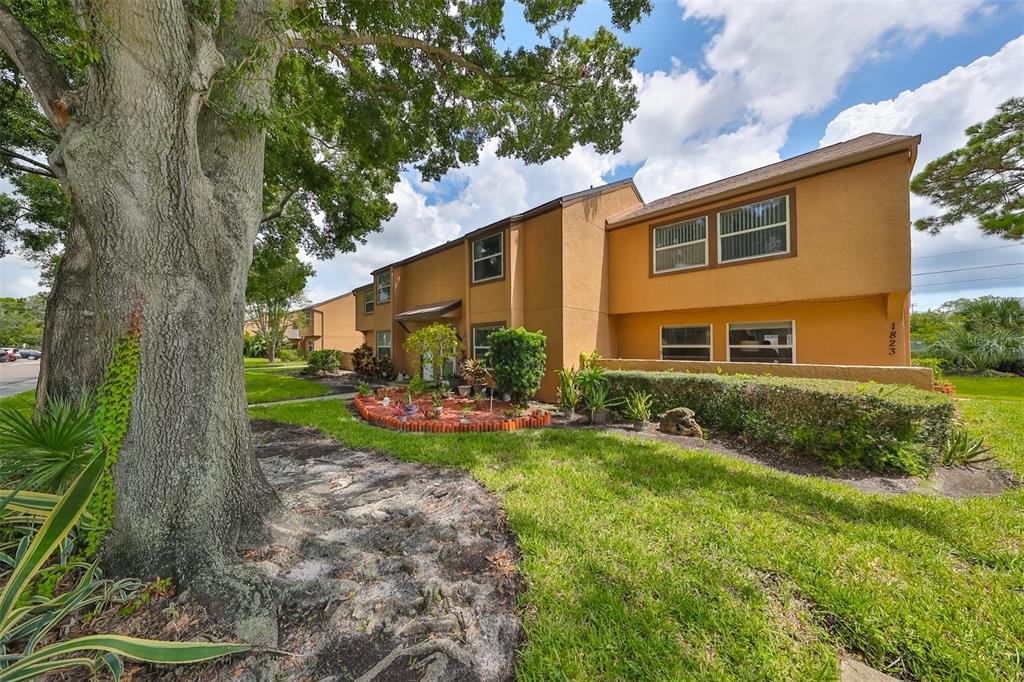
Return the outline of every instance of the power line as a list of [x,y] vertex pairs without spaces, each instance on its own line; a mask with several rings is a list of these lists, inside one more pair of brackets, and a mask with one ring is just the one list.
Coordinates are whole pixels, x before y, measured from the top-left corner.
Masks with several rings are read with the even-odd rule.
[[1007,248],[1020,247],[1024,246],[1024,242],[1020,244],[1011,244],[985,248],[956,251],[917,257],[912,258],[912,260],[919,260],[946,256],[975,253]]
[[939,271],[933,271],[921,273],[913,273],[912,276],[918,276],[947,273],[974,270],[1024,265],[1024,262],[1018,262],[1016,263],[1010,263],[994,265],[978,266],[943,270]]
[[1013,280],[1024,279],[1024,275],[1020,276],[1012,277],[975,278],[975,279],[958,280],[917,285],[913,285],[913,288],[918,288],[932,286],[936,286],[956,284],[985,281],[1009,281]]

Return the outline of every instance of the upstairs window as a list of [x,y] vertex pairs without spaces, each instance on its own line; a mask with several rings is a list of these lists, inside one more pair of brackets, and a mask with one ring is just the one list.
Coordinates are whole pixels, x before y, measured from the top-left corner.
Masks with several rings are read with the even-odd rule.
[[677,360],[710,361],[712,356],[711,351],[711,325],[687,325],[685,326],[665,326],[661,328],[661,360]]
[[390,270],[378,274],[376,277],[376,303],[381,304],[388,303],[391,299],[391,292],[392,278]]
[[734,362],[784,363],[793,363],[795,346],[794,325],[793,321],[728,324],[728,339],[729,361]]
[[472,242],[472,282],[476,283],[503,278],[504,274],[504,232],[499,232]]
[[653,272],[657,274],[707,265],[708,261],[707,236],[707,217],[705,216],[672,224],[653,228]]
[[779,254],[787,254],[790,250],[790,215],[789,196],[785,195],[749,204],[718,213],[718,261],[722,263],[744,260]]
[[392,336],[390,330],[380,330],[376,332],[376,352],[379,357],[385,357],[390,359],[392,356]]
[[373,288],[370,288],[365,291],[363,296],[364,300],[364,314],[368,315],[373,313],[375,305],[374,293]]

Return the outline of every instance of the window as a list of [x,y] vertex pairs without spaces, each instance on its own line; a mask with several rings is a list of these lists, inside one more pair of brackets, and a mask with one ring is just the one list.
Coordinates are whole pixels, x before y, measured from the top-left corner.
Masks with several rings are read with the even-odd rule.
[[472,279],[474,283],[498,279],[504,276],[503,262],[504,232],[499,232],[477,240],[472,243]]
[[389,302],[391,298],[391,291],[392,279],[390,271],[380,273],[376,277],[376,303],[383,304]]
[[707,265],[707,217],[705,216],[659,227],[653,229],[653,273],[662,273]]
[[718,261],[722,263],[761,257],[776,254],[784,254],[790,251],[789,239],[790,231],[789,208],[789,195],[761,201],[718,213],[719,253]]
[[711,351],[711,325],[690,325],[688,326],[665,326],[661,328],[661,360],[681,360],[710,361],[712,356]]
[[495,325],[483,326],[474,327],[472,331],[473,358],[482,361],[485,357],[490,348],[489,339],[491,333],[500,329],[505,328],[500,324]]
[[364,292],[364,314],[370,315],[374,312],[375,303],[373,287],[371,287]]
[[729,362],[794,363],[794,342],[795,338],[793,321],[782,321],[780,322],[768,322],[733,324],[728,324],[728,338]]
[[380,330],[376,332],[376,354],[381,357],[391,358],[392,345],[391,330]]

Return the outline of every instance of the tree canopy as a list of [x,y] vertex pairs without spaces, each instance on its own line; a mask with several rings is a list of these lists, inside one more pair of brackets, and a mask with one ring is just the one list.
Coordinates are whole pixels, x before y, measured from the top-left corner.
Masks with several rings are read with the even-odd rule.
[[314,274],[313,268],[299,260],[297,247],[293,244],[277,244],[259,244],[255,249],[245,291],[247,313],[249,320],[263,337],[267,358],[273,362],[276,358],[280,343],[289,324],[299,325],[304,322],[295,311],[305,303],[303,293],[308,278]]
[[[498,139],[497,154],[537,162],[566,155],[575,144],[592,144],[601,153],[619,148],[622,125],[632,117],[637,102],[629,71],[637,51],[623,47],[613,33],[603,27],[586,39],[560,29],[582,0],[532,0],[522,4],[525,15],[539,34],[534,48],[503,48],[504,0],[441,2],[314,2],[275,12],[254,35],[235,30],[239,3],[215,0],[191,4],[196,19],[208,25],[222,44],[229,44],[227,64],[214,76],[206,104],[242,135],[267,131],[261,231],[269,243],[300,243],[305,251],[322,259],[353,248],[395,213],[388,197],[402,170],[414,167],[433,180],[455,166],[476,163],[483,141]],[[61,138],[46,119],[65,114],[42,109],[30,89],[25,66],[16,64],[10,39],[0,54],[0,177],[12,186],[0,196],[0,256],[13,247],[44,262],[58,254],[69,223],[69,203],[47,160]],[[41,0],[8,0],[0,5],[1,21],[22,23],[40,42],[61,107],[74,106],[73,93],[88,83],[87,68],[99,60],[112,31],[97,14],[75,17],[70,3]],[[285,50],[275,70],[269,107],[255,107],[237,95],[237,83],[259,77],[262,64],[283,44]],[[648,0],[612,0],[613,24],[626,29],[651,7]]]
[[967,144],[932,161],[913,180],[911,187],[914,193],[931,199],[944,209],[944,213],[915,221],[915,228],[937,235],[943,228],[971,218],[975,219],[983,232],[1013,240],[1024,240],[1024,97],[1015,97],[1004,102],[993,117],[966,130]]

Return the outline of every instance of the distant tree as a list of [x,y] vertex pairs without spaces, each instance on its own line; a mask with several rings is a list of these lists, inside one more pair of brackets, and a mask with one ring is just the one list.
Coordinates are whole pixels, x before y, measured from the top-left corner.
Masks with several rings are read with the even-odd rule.
[[1003,103],[991,119],[967,128],[967,144],[932,161],[913,180],[911,188],[914,193],[931,199],[946,210],[943,214],[915,220],[916,229],[937,234],[945,227],[973,217],[983,232],[1013,240],[1024,240],[1024,97],[1014,97]]
[[924,311],[911,311],[910,316],[910,330],[912,339],[930,345],[949,327],[951,323],[948,315],[940,310],[928,310]]
[[287,328],[291,324],[300,325],[305,321],[295,311],[307,303],[302,294],[308,278],[314,273],[313,269],[298,258],[298,247],[294,245],[288,246],[281,244],[263,244],[255,248],[246,289],[246,309],[249,318],[263,339],[268,360],[274,363]]
[[961,298],[946,303],[939,309],[950,316],[966,329],[973,332],[989,329],[1003,329],[1009,332],[1024,334],[1024,304],[1021,299],[1010,297],[983,296],[975,299]]
[[42,293],[34,296],[22,298],[0,298],[0,346],[26,346],[37,348],[41,346],[42,339],[46,298]]

